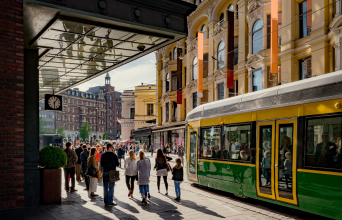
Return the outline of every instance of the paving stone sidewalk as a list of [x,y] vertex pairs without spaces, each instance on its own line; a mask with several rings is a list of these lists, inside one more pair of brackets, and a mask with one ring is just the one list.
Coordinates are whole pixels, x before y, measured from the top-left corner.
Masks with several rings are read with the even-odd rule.
[[[150,187],[151,198],[148,205],[141,204],[141,197],[138,189],[138,185],[135,185],[133,199],[129,198],[124,176],[124,170],[120,168],[121,179],[116,185],[114,189],[114,199],[118,206],[106,207],[103,202],[103,185],[100,181],[96,192],[100,196],[93,198],[88,196],[88,192],[83,190],[86,187],[84,182],[76,182],[76,188],[78,191],[74,193],[68,193],[62,190],[62,204],[58,205],[52,205],[26,209],[26,219],[30,220],[53,219],[77,220],[78,219],[97,219],[101,220],[118,219],[126,220],[141,219],[221,219],[228,218],[233,220],[244,219],[306,219],[302,217],[300,218],[292,213],[279,211],[256,204],[250,203],[235,197],[219,191],[213,191],[198,187],[191,186],[188,181],[184,181],[181,185],[181,202],[174,201],[175,195],[174,185],[170,174],[168,178],[169,188],[169,195],[165,196],[165,188],[163,182],[161,184],[161,193],[157,193],[157,188],[155,171],[151,170]],[[155,160],[151,158],[152,166]]]

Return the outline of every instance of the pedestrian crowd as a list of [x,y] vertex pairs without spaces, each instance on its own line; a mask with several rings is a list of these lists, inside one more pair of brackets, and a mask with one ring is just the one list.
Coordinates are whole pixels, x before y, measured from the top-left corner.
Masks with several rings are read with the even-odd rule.
[[[148,148],[146,144],[138,145],[132,144],[126,145],[113,145],[109,142],[105,146],[98,144],[91,146],[84,144],[80,144],[75,147],[69,142],[67,142],[64,150],[67,156],[67,163],[64,169],[65,184],[64,189],[71,192],[76,192],[75,185],[75,181],[85,181],[86,188],[85,189],[90,197],[96,197],[97,186],[99,181],[103,181],[104,196],[103,196],[105,205],[109,206],[116,205],[114,198],[114,187],[120,180],[120,175],[117,166],[124,169],[125,180],[128,191],[128,197],[133,198],[134,185],[136,180],[140,192],[143,204],[147,204],[151,196],[149,184],[150,184],[151,162],[145,152],[151,151],[151,158],[153,158],[154,148],[153,144]],[[165,195],[168,195],[168,186],[167,177],[170,172],[174,181],[176,196],[175,201],[180,201],[180,184],[183,180],[184,173],[182,165],[184,162],[184,149],[183,145],[171,147],[167,143],[166,147],[162,146],[156,151],[155,164],[153,168],[156,172],[158,193],[160,193],[160,184],[162,176],[165,187]],[[178,154],[179,158],[176,158],[173,169],[168,162],[173,159],[169,155],[172,151]],[[71,180],[71,187],[69,185]]]

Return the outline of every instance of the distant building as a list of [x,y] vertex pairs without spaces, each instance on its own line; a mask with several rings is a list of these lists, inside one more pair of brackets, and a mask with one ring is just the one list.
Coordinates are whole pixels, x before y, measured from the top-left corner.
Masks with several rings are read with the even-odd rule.
[[45,109],[45,101],[41,101],[40,103],[39,101],[39,115],[40,119],[45,121],[46,123],[46,125],[42,129],[45,134],[55,134],[56,132],[56,112],[54,111],[44,111]]
[[105,102],[106,102],[105,115],[105,122],[107,134],[109,138],[111,140],[120,138],[121,134],[121,125],[117,120],[117,119],[121,119],[122,116],[121,93],[115,91],[115,87],[111,86],[109,74],[107,72],[105,79],[105,86],[98,86],[89,88],[87,91],[88,92],[98,95],[97,94],[103,93]]

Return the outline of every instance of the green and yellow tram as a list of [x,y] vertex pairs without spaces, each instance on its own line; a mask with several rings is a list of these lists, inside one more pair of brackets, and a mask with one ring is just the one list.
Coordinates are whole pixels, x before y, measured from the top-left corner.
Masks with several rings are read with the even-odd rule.
[[249,197],[336,219],[342,219],[342,159],[341,155],[342,119],[342,71],[332,73],[263,90],[223,100],[213,102],[199,106],[188,113],[186,121],[187,150],[186,167],[188,179],[192,182],[201,185],[236,194],[238,196]]

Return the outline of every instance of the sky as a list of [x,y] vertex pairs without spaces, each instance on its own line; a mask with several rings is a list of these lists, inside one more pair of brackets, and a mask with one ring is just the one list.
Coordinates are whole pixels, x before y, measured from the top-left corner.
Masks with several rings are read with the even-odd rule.
[[[111,85],[115,87],[115,91],[122,92],[125,90],[134,89],[135,86],[141,85],[141,83],[147,83],[154,84],[156,83],[155,54],[154,52],[146,55],[136,60],[122,66],[109,72],[111,79]],[[75,86],[81,90],[79,91],[86,91],[89,87],[100,86],[104,86],[105,80],[105,74],[103,74],[94,79],[77,86]]]

